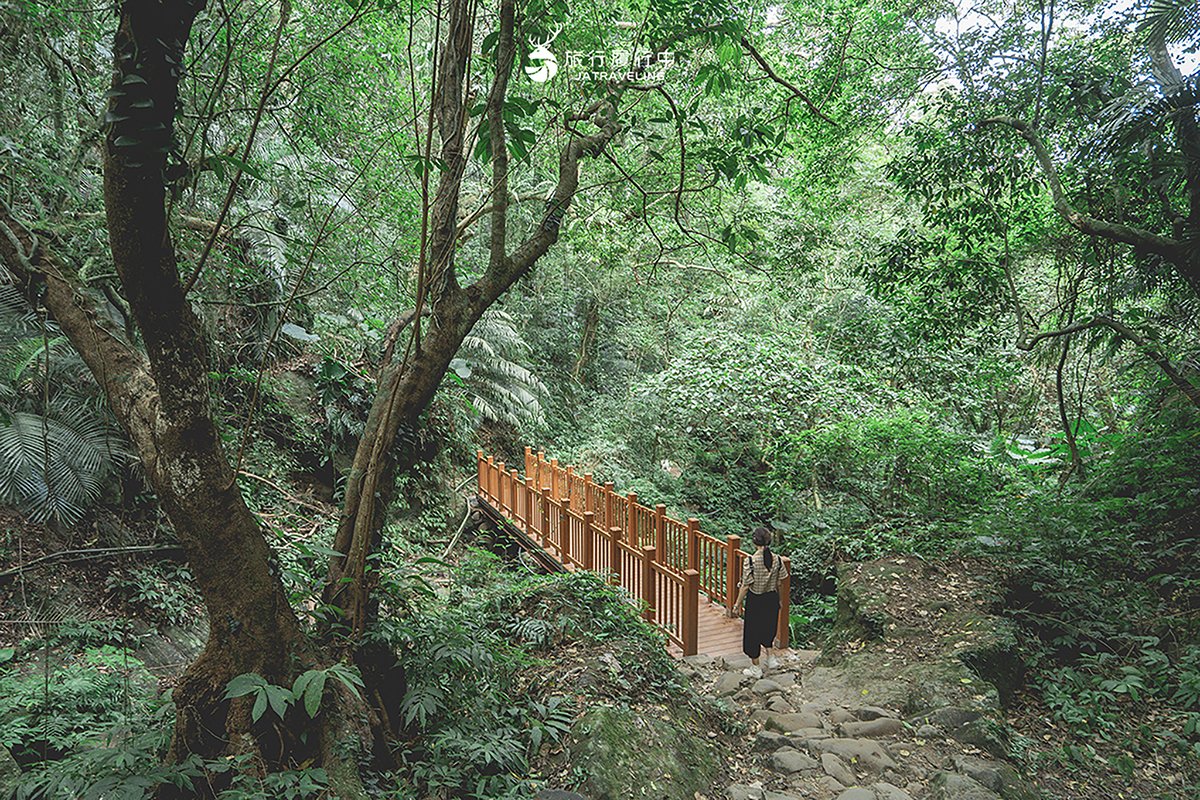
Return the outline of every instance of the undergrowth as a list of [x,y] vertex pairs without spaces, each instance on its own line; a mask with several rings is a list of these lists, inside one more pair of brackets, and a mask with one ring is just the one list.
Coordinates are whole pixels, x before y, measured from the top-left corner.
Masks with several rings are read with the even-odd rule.
[[1091,461],[1084,482],[1062,486],[1056,473],[1034,466],[972,520],[977,543],[1004,566],[993,610],[1019,623],[1032,698],[1072,739],[1063,745],[1062,760],[1075,766],[1099,759],[1124,777],[1132,776],[1135,764],[1147,758],[1182,759],[1183,772],[1200,783],[1200,640],[1200,577],[1195,568],[1200,541],[1200,494],[1193,477],[1200,472],[1200,428],[1194,413],[1172,411],[1150,419],[1145,429],[1107,436],[1105,456]]
[[667,692],[674,682],[675,671],[658,632],[636,617],[628,601],[597,576],[588,573],[549,577],[514,577],[498,570],[498,558],[482,550],[472,550],[460,572],[457,585],[444,605],[380,625],[374,635],[395,649],[408,684],[399,711],[403,732],[397,754],[413,784],[424,793],[441,792],[464,798],[516,797],[532,793],[536,780],[534,765],[541,750],[562,740],[577,710],[572,701],[531,677],[540,659],[562,646],[621,640],[636,657],[622,671],[630,691]]

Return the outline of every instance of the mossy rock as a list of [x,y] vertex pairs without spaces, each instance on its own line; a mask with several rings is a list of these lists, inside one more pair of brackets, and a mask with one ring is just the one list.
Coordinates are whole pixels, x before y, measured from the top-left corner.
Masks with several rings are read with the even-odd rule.
[[[1012,622],[987,613],[979,599],[983,580],[971,567],[957,563],[930,564],[913,559],[890,557],[868,562],[839,564],[838,621],[826,642],[822,662],[831,665],[845,660],[847,675],[860,685],[875,684],[876,701],[883,699],[913,714],[946,705],[988,709],[1007,706],[1023,680],[1025,667]],[[893,657],[879,651],[880,647],[897,652]]]
[[908,716],[947,706],[958,706],[989,711],[997,710],[1000,706],[998,692],[990,682],[981,679],[958,660],[950,658],[938,658],[907,664],[899,663],[881,647],[871,647],[845,658],[838,664],[844,673],[847,685],[856,689],[855,696],[861,701],[900,709]]
[[22,772],[20,767],[7,748],[0,746],[0,797],[8,797],[14,792],[20,781]]
[[627,709],[608,707],[598,707],[588,711],[572,728],[571,765],[584,777],[585,787],[580,790],[595,800],[623,800],[627,798],[653,798],[665,800],[692,800],[697,793],[706,794],[716,773],[718,760],[713,747],[687,730],[667,709],[659,719]]
[[[886,594],[875,589],[872,582],[854,574],[853,569],[858,565],[845,563],[838,566],[838,583],[836,627],[848,634],[870,639],[883,638],[890,626],[896,622],[889,610],[889,599]],[[885,563],[875,563],[862,566],[868,573],[879,572],[878,578],[894,578],[899,576],[890,573],[895,571],[895,566]]]
[[968,619],[954,622],[960,631],[972,631],[969,641],[957,641],[952,651],[954,656],[981,678],[996,687],[1001,706],[1007,708],[1024,678],[1026,666],[1021,656],[1014,625],[1010,621],[996,617],[983,615],[976,619]]

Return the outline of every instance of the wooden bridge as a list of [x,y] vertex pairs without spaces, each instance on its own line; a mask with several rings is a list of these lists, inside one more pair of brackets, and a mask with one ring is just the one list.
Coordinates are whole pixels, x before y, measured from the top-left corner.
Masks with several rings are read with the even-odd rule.
[[[617,494],[612,483],[595,484],[590,473],[578,474],[573,469],[525,448],[524,475],[480,451],[478,455],[478,497],[482,509],[500,523],[511,526],[528,547],[570,570],[584,569],[600,573],[644,604],[644,617],[664,631],[672,645],[687,655],[703,652],[713,655],[741,652],[741,619],[729,619],[725,611],[735,603],[745,561],[752,555],[742,550],[740,536],[730,535],[723,540],[702,532],[695,518],[682,522],[666,516],[664,504],[651,508],[638,504],[636,493]],[[788,648],[789,578],[779,588],[781,604],[776,641],[777,647]]]

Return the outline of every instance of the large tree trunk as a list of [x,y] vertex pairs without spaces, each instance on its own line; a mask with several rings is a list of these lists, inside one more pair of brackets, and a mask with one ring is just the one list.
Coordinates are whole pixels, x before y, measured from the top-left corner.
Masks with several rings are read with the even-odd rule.
[[[163,175],[171,139],[185,41],[204,0],[128,0],[122,3],[114,50],[115,68],[104,147],[105,199],[113,260],[145,346],[144,356],[104,316],[91,297],[77,291],[52,253],[4,207],[0,209],[0,256],[34,296],[40,283],[44,302],[103,387],[111,406],[134,442],[148,478],[183,547],[209,617],[210,634],[202,655],[185,671],[174,694],[177,716],[170,758],[179,761],[194,753],[206,758],[250,753],[249,769],[259,772],[298,762],[303,750],[285,739],[291,726],[272,725],[267,715],[254,724],[249,699],[226,700],[226,683],[239,674],[256,672],[272,683],[288,685],[298,672],[320,664],[318,653],[307,644],[280,580],[276,561],[259,525],[244,502],[222,448],[212,414],[208,381],[209,360],[200,325],[183,291],[167,221]],[[315,755],[327,742],[318,728],[306,748]]]
[[[469,0],[452,0],[433,102],[445,164],[431,210],[429,259],[422,273],[421,301],[411,316],[413,337],[402,356],[382,366],[375,398],[347,487],[347,496],[325,599],[342,610],[345,627],[319,647],[306,638],[287,599],[271,549],[243,499],[221,445],[212,413],[206,342],[181,281],[168,221],[164,180],[185,47],[192,23],[207,0],[122,0],[114,51],[115,68],[105,134],[105,200],[113,261],[145,347],[145,356],[111,323],[90,296],[77,290],[63,267],[28,228],[0,203],[0,256],[25,285],[31,299],[39,295],[87,363],[136,446],[150,482],[181,543],[208,612],[211,633],[202,655],[186,670],[175,693],[177,717],[170,759],[250,754],[249,769],[259,773],[303,763],[325,767],[339,784],[338,794],[356,794],[355,758],[379,743],[389,721],[384,710],[332,684],[316,722],[293,710],[282,725],[270,712],[253,721],[250,698],[225,699],[227,683],[240,674],[257,673],[271,683],[288,686],[301,671],[356,657],[356,647],[370,619],[372,576],[367,568],[388,504],[397,431],[414,424],[435,393],[459,345],[487,308],[540,258],[558,238],[559,222],[577,190],[579,159],[597,155],[616,132],[611,110],[590,116],[600,130],[590,135],[573,132],[560,155],[559,179],[541,223],[511,255],[505,251],[507,151],[501,114],[516,53],[514,0],[502,0],[494,82],[488,97],[493,167],[492,253],[483,277],[468,287],[458,285],[454,262],[459,185],[465,166],[467,69],[475,22]],[[424,316],[430,319],[425,337],[420,336]]]
[[598,155],[615,134],[616,125],[609,108],[589,115],[599,131],[590,135],[572,134],[560,154],[558,181],[538,228],[511,254],[507,253],[508,166],[504,124],[501,117],[516,53],[514,0],[501,0],[494,80],[487,97],[492,174],[492,207],[488,266],[483,276],[470,286],[460,287],[455,271],[456,231],[460,181],[466,166],[467,83],[466,72],[474,30],[467,0],[453,1],[434,96],[434,113],[441,139],[441,158],[445,165],[431,209],[429,257],[420,270],[422,285],[419,296],[431,306],[431,321],[423,337],[420,313],[415,316],[408,348],[400,360],[382,365],[377,392],[347,483],[345,506],[333,548],[343,555],[332,562],[323,600],[342,611],[344,642],[356,642],[370,621],[373,578],[366,559],[378,544],[392,486],[394,441],[401,428],[415,429],[420,414],[431,401],[461,343],[488,308],[558,240],[560,219],[577,192],[579,159]]
[[[222,450],[212,413],[208,379],[209,361],[201,326],[183,292],[166,215],[164,177],[167,150],[171,149],[178,83],[191,24],[205,0],[175,0],[168,11],[159,0],[128,0],[123,4],[114,49],[115,69],[109,119],[116,120],[105,135],[105,208],[115,266],[143,340],[149,361],[146,386],[130,398],[121,398],[121,386],[108,387],[109,395],[130,430],[154,490],[184,548],[209,615],[210,633],[205,650],[184,674],[176,691],[177,719],[172,755],[179,760],[192,752],[208,757],[231,752],[255,752],[269,761],[283,756],[283,745],[258,741],[274,732],[268,726],[252,727],[247,701],[225,701],[225,685],[238,674],[254,672],[274,683],[289,684],[304,640],[259,525],[244,502]],[[107,358],[89,364],[101,376],[108,368]]]

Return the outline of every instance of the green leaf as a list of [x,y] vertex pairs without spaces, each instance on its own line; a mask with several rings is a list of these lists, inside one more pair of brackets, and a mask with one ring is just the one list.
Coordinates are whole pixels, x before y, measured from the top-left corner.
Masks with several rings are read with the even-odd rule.
[[266,179],[260,170],[239,158],[231,155],[219,155],[213,157],[213,161],[221,161],[226,162],[247,174],[261,181],[266,181]]
[[308,670],[297,678],[293,684],[292,691],[294,698],[298,699],[303,696],[305,690],[309,684],[321,670]]
[[323,671],[315,671],[316,673],[313,679],[309,681],[305,689],[304,696],[305,709],[310,718],[315,718],[320,706],[322,693],[324,689],[327,674]]
[[260,690],[257,695],[252,710],[252,721],[257,722],[265,711],[268,703],[267,692]]
[[227,685],[225,699],[229,699],[244,696],[253,692],[267,685],[266,680],[262,676],[255,673],[246,673],[237,676],[230,681]]
[[288,707],[294,698],[293,693],[284,687],[273,685],[268,685],[265,692],[272,709],[281,720],[284,718]]
[[357,689],[365,688],[365,684],[356,669],[342,664],[335,664],[329,668],[328,673],[341,682],[349,689],[356,694],[361,694]]

